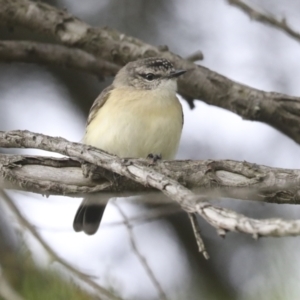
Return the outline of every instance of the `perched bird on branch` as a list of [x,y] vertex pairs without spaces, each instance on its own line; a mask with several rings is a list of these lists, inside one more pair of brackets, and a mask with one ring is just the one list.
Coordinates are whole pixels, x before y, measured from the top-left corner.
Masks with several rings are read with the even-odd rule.
[[[154,158],[173,159],[176,154],[180,140],[183,123],[183,114],[181,105],[176,95],[177,85],[177,78],[186,72],[185,70],[175,70],[171,62],[163,58],[146,58],[130,62],[119,71],[111,85],[102,91],[92,106],[88,117],[85,135],[82,143],[96,147],[123,158],[145,158],[150,157]],[[76,232],[82,231],[90,235],[95,233],[99,227],[105,206],[95,203],[90,196],[85,198],[78,209],[74,220],[73,227]]]

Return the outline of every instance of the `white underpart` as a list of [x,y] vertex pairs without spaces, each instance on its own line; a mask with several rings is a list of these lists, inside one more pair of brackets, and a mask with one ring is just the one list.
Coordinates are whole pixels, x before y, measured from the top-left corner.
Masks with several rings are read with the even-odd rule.
[[176,96],[176,80],[166,80],[156,90],[141,90],[122,88],[112,91],[109,98],[89,125],[84,138],[84,143],[94,146],[122,157],[147,157],[148,153],[161,154],[163,159],[173,159],[176,154],[181,135],[182,125],[182,114],[181,105]]

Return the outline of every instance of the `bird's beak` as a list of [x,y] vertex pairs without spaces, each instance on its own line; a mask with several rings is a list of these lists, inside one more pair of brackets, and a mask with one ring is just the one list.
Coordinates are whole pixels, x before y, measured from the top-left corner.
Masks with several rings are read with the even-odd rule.
[[186,74],[186,70],[176,70],[172,72],[169,76],[169,78],[176,78],[184,74],[185,72]]

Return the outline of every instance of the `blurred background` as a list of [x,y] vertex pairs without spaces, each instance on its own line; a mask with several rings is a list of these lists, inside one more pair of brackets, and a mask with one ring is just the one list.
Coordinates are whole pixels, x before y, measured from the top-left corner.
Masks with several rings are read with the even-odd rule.
[[[154,45],[168,45],[170,50],[184,57],[198,50],[203,51],[204,59],[201,64],[234,80],[259,89],[295,95],[300,95],[300,44],[282,32],[251,20],[241,11],[222,0],[151,1],[117,0],[51,0],[45,2],[67,10],[93,26],[109,26]],[[299,253],[300,241],[298,237],[276,239],[272,238],[254,240],[249,236],[233,233],[228,234],[224,240],[205,222],[199,220],[204,240],[211,258],[208,262],[198,253],[195,241],[188,218],[184,213],[177,213],[152,222],[145,222],[133,227],[133,235],[139,251],[145,258],[169,299],[239,299],[243,300],[260,299],[300,299],[300,262]],[[72,222],[81,199],[58,197],[45,198],[35,194],[9,191],[8,195],[50,246],[62,257],[80,271],[90,274],[98,283],[117,292],[123,299],[158,299],[158,292],[132,248],[127,228],[115,223],[124,220],[114,205],[108,205],[100,230],[93,237],[72,231]],[[12,64],[0,64],[0,130],[25,129],[54,136],[61,136],[72,141],[80,141],[84,133],[85,123],[89,109],[97,95],[110,83],[111,79],[101,82],[94,76],[66,69],[16,63]],[[196,101],[196,107],[191,111],[183,99],[185,122],[178,157],[182,159],[225,159],[244,160],[254,163],[286,168],[300,168],[300,146],[268,125],[244,120],[231,112]],[[275,205],[217,198],[214,202],[255,218],[278,217],[290,219],[300,217],[300,209],[296,206]],[[300,29],[300,2],[296,0],[277,1],[267,0],[250,0],[250,4],[260,10],[286,18],[291,27]],[[30,233],[22,232],[36,260],[50,268],[59,268],[46,254]],[[24,39],[51,42],[44,37],[19,28],[9,31],[5,28],[0,28],[0,39]],[[129,218],[148,214],[152,208],[127,201],[123,198],[116,201]],[[18,224],[1,201],[0,212],[1,228],[11,235]],[[23,151],[22,153],[43,153],[36,151]]]

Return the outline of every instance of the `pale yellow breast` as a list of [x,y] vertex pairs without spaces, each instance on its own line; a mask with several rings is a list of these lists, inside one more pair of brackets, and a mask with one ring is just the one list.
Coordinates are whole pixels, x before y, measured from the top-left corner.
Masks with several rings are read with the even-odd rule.
[[121,157],[141,157],[145,158],[150,153],[157,154],[161,154],[163,159],[172,159],[176,154],[181,135],[182,125],[182,112],[181,105],[175,94],[160,90],[156,91],[137,91],[119,89],[111,92],[110,97],[102,107],[87,128],[84,139],[84,143],[94,146]]

